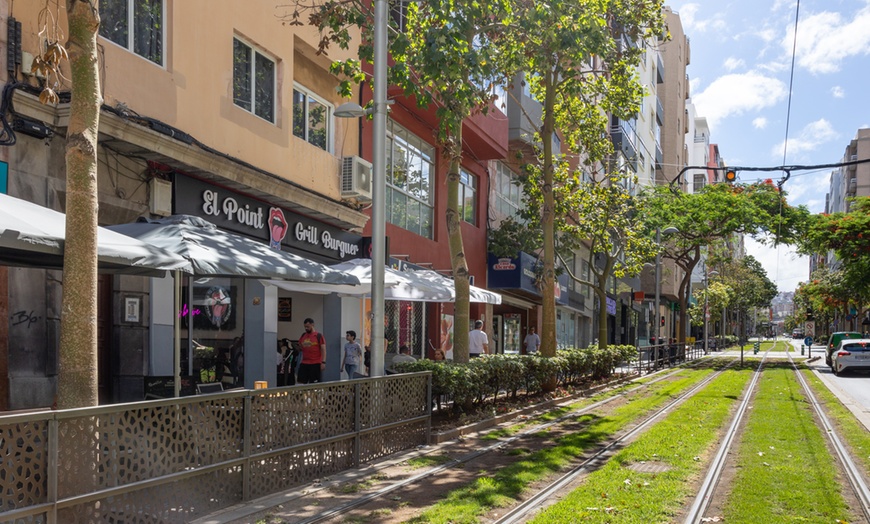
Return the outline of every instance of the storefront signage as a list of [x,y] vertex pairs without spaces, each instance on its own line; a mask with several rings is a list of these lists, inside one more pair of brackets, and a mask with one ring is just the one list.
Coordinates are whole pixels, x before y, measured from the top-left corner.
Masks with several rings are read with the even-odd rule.
[[[518,257],[497,257],[490,253],[488,257],[488,268],[487,283],[489,289],[521,290],[540,297],[542,295],[537,283],[535,268],[538,262],[537,258],[529,254],[521,252]],[[567,293],[568,285],[568,278],[567,273],[557,276],[554,291],[556,304],[564,305],[568,303]]]
[[174,181],[174,213],[199,216],[214,223],[220,228],[269,242],[270,246],[276,249],[285,249],[316,254],[334,260],[344,260],[362,256],[362,237],[358,235],[262,202],[250,197],[183,175],[176,175]]
[[606,308],[607,314],[616,316],[616,300],[610,297],[606,297]]

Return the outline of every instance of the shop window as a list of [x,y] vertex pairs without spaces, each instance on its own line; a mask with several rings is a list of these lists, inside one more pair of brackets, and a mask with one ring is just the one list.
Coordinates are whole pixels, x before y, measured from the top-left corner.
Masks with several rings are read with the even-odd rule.
[[464,170],[460,170],[460,177],[459,200],[459,209],[460,215],[464,221],[473,225],[477,225],[477,199],[478,177],[468,173]]
[[435,169],[435,148],[391,120],[388,124],[387,151],[387,220],[393,224],[427,238],[433,238],[433,202],[434,191],[433,184]]
[[164,7],[162,0],[100,0],[99,5],[100,19],[99,35],[159,65],[163,65]]
[[293,94],[293,135],[327,151],[331,151],[331,130],[332,106],[300,86],[295,86]]
[[244,386],[245,366],[244,321],[244,292],[245,280],[241,278],[207,278],[194,280],[190,278],[182,291],[183,303],[178,315],[181,319],[182,334],[188,344],[182,344],[181,363],[183,376],[189,376],[194,384],[222,383],[224,389]]
[[274,124],[275,107],[276,75],[275,61],[255,49],[238,38],[233,38],[233,96],[234,104]]

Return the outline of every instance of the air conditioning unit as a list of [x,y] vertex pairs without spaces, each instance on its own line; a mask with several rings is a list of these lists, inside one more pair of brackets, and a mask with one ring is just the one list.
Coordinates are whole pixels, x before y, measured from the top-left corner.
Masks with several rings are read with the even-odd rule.
[[172,214],[172,183],[166,180],[156,178],[152,178],[149,183],[150,189],[150,197],[149,201],[151,214],[163,216],[168,216]]
[[341,196],[344,198],[355,198],[359,200],[363,200],[370,201],[372,193],[372,164],[357,156],[351,157],[343,157],[341,162],[340,181]]

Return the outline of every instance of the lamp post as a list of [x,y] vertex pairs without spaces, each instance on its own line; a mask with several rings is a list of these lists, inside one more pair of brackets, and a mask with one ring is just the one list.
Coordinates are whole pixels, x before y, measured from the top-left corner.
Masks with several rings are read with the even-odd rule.
[[708,304],[708,299],[709,277],[718,275],[718,271],[707,272],[706,259],[704,262],[704,313],[704,353],[705,355],[709,354],[708,341],[708,323],[709,319]]
[[[656,360],[658,360],[658,346],[661,344],[660,339],[661,317],[660,308],[661,281],[661,255],[657,250],[655,262],[655,300],[654,309],[655,307]],[[674,227],[669,227],[662,231],[657,226],[656,231],[656,244],[661,245],[661,234],[668,234],[679,233],[678,229]]]
[[[373,116],[373,154],[372,161],[371,253],[372,266],[371,289],[371,357],[370,376],[381,376],[384,372],[384,333],[385,313],[384,298],[386,251],[385,235],[386,167],[386,119],[388,110],[387,93],[387,47],[388,13],[386,0],[374,0],[373,104],[371,112]],[[357,104],[350,102],[338,106],[333,114],[337,117],[361,117],[368,113]]]

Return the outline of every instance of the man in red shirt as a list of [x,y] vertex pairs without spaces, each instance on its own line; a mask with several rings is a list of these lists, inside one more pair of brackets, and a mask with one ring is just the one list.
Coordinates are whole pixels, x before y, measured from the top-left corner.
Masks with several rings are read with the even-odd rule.
[[299,342],[302,354],[302,360],[299,368],[298,377],[298,382],[302,384],[321,382],[322,376],[322,372],[325,368],[326,362],[326,344],[323,336],[314,329],[314,321],[310,318],[305,318],[304,323],[305,333],[300,337]]

